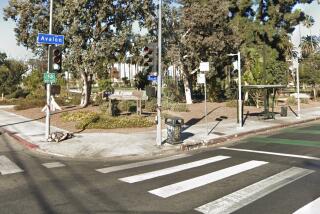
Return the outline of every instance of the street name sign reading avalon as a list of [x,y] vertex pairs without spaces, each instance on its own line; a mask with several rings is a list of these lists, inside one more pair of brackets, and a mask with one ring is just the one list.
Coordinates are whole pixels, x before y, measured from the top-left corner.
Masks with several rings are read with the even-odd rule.
[[38,33],[37,42],[37,43],[42,44],[60,45],[63,45],[64,43],[64,36],[62,35],[48,34]]

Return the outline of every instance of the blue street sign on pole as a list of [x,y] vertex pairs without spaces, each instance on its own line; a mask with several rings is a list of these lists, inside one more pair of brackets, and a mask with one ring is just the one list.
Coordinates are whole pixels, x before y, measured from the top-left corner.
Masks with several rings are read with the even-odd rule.
[[151,81],[157,81],[157,76],[148,75],[148,80]]
[[37,43],[42,44],[60,45],[63,45],[64,43],[64,36],[62,35],[48,34],[38,33],[37,42]]

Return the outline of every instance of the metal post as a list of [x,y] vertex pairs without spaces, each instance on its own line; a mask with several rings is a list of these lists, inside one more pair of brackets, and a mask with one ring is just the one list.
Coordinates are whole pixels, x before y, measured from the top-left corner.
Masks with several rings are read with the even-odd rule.
[[301,110],[300,105],[300,88],[299,73],[299,58],[298,60],[297,68],[296,72],[297,84],[297,106],[298,104],[297,108],[298,108],[297,113],[297,117],[299,120],[301,115],[300,114]]
[[239,106],[238,105],[239,111],[239,124],[240,126],[238,127],[242,128],[243,124],[242,115],[242,101],[241,84],[241,65],[240,50],[237,55],[238,57],[238,82],[239,80],[238,87],[238,93],[239,91],[238,98],[239,98],[238,102]]
[[162,44],[162,10],[162,0],[159,0],[159,6],[158,29],[158,72],[157,85],[158,83],[157,90],[157,133],[156,142],[158,146],[161,146],[162,144],[162,137],[161,118],[161,99],[162,79],[161,64],[162,48],[161,50]]
[[206,77],[205,79],[204,85],[205,95],[205,115],[206,129],[206,134],[208,135],[209,134],[208,131],[208,127],[207,112],[207,96],[206,81]]
[[[46,117],[46,121],[45,136],[46,140],[48,140],[50,133],[50,105],[51,97],[50,99],[51,93],[50,94],[51,86],[49,82],[46,87],[47,91],[47,100]],[[49,30],[49,34],[52,34],[52,23],[53,5],[53,0],[50,0],[50,15]],[[49,45],[48,48],[48,64],[47,73],[49,73],[51,72],[51,68],[50,51],[51,45]]]

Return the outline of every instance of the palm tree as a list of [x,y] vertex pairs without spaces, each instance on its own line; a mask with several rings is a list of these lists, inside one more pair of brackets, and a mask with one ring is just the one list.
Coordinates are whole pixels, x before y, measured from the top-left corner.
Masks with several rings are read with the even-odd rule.
[[312,41],[313,38],[312,37],[311,29],[315,22],[315,21],[313,17],[309,15],[306,15],[304,22],[303,20],[303,25],[310,30],[310,34],[312,49],[314,50],[313,42]]
[[307,37],[302,37],[302,41],[300,45],[301,50],[303,58],[305,58],[311,54],[314,53],[315,49],[319,48],[319,41],[316,36],[305,36]]

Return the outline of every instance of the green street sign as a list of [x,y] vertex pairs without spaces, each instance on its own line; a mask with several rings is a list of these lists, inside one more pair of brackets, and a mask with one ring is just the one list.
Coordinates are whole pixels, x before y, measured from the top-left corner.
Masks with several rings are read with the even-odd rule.
[[48,84],[51,84],[56,83],[56,74],[54,73],[44,73],[44,82]]

